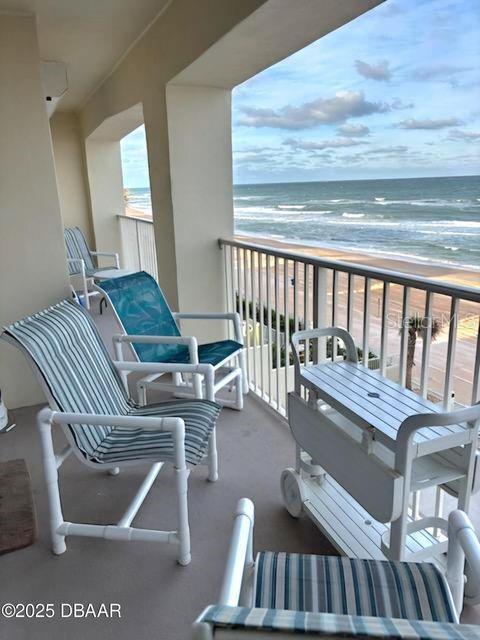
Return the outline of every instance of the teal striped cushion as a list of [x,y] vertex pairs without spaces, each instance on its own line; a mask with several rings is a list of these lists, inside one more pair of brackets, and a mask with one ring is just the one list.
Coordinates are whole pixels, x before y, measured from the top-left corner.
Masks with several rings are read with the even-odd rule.
[[[198,463],[206,453],[209,438],[220,410],[219,406],[214,403],[198,400],[177,401],[141,407],[130,402],[116,370],[92,319],[82,307],[68,299],[46,310],[19,321],[7,328],[6,332],[23,346],[37,366],[55,402],[55,408],[64,412],[110,415],[167,416],[184,418],[186,428],[185,443],[187,460],[194,464]],[[77,446],[88,459],[103,463],[145,458],[167,460],[172,459],[173,449],[171,437],[168,433],[121,429],[113,426],[71,425],[71,430]]]
[[321,556],[272,552],[258,553],[256,565],[255,596],[254,603],[256,607],[366,616],[454,622],[456,617],[448,595],[448,588],[444,578],[434,565],[426,563],[406,563],[357,559],[337,556]]
[[[59,410],[66,412],[108,415],[126,415],[130,409],[130,404],[116,370],[92,320],[79,305],[68,299],[48,309],[19,321],[8,327],[7,333],[16,339],[28,352],[40,371]],[[106,435],[111,431],[111,427],[102,427],[90,425],[73,425],[71,429],[77,445],[88,458],[92,455]]]
[[480,626],[436,622],[375,617],[368,617],[280,610],[261,608],[231,607],[218,605],[212,605],[205,610],[199,620],[218,628],[245,630],[247,634],[241,634],[241,637],[249,638],[248,632],[256,631],[291,632],[301,635],[305,634],[334,637],[354,637],[407,640],[480,640]]
[[[210,436],[220,412],[220,406],[215,403],[204,400],[181,400],[135,408],[130,411],[130,415],[165,417],[178,417],[183,419],[185,423],[185,456],[188,463],[197,464],[206,456]],[[102,441],[94,453],[95,459],[100,462],[116,462],[137,459],[160,459],[164,461],[173,460],[173,443],[171,435],[167,433],[139,429],[135,430],[117,427],[112,430]]]
[[[64,236],[66,248],[67,258],[72,259],[83,259],[85,264],[85,269],[88,276],[95,271],[95,267],[83,233],[80,228],[76,227],[72,228],[65,228],[64,232]],[[80,272],[79,267],[77,263],[68,263],[69,272],[71,276]]]

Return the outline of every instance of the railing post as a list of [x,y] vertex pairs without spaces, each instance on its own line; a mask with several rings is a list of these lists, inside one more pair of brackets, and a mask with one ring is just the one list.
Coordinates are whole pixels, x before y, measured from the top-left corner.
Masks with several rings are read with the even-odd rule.
[[[314,328],[322,328],[327,326],[327,298],[328,294],[327,273],[327,269],[315,265],[314,270],[313,305],[313,320]],[[321,362],[326,360],[327,352],[327,348],[326,338],[323,337],[318,339],[314,345],[314,355],[316,362]]]
[[[260,337],[255,333],[251,340],[249,334],[246,340],[247,346],[260,347],[260,362],[252,361],[249,368],[253,375],[252,388],[283,415],[283,395],[280,388],[280,378],[285,374],[285,390],[288,390],[288,346],[283,343],[280,327],[280,316],[284,315],[286,324],[291,316],[294,330],[339,324],[340,301],[345,302],[347,327],[351,332],[358,325],[358,315],[354,305],[355,285],[362,278],[365,284],[363,295],[363,335],[364,363],[368,364],[369,340],[372,330],[370,306],[372,301],[373,281],[383,282],[383,301],[381,317],[381,334],[380,373],[387,373],[390,349],[393,358],[395,346],[391,337],[396,328],[389,315],[399,307],[402,323],[400,334],[399,380],[404,386],[407,380],[410,329],[409,318],[416,306],[411,294],[412,290],[425,293],[423,345],[419,375],[421,393],[426,397],[429,390],[441,394],[443,389],[445,405],[450,404],[453,396],[455,365],[455,344],[457,340],[458,314],[461,304],[480,305],[480,293],[471,288],[372,267],[325,259],[235,239],[227,239],[220,242],[231,253],[225,256],[225,273],[227,280],[227,296],[235,309],[235,295],[238,290],[240,314],[248,327],[249,319],[255,330],[257,322],[256,302],[259,306]],[[444,378],[439,385],[438,376],[433,376],[429,386],[430,358],[430,345],[434,320],[434,295],[447,296],[451,299],[451,317]],[[480,389],[480,322],[476,343],[475,365],[471,368],[471,379],[461,381],[457,402],[468,403],[470,398],[465,398],[465,382],[470,386],[472,404],[479,399]],[[314,361],[325,361],[328,342],[324,337],[322,343],[310,345],[306,340],[304,355],[307,365],[313,354]],[[285,346],[285,372],[280,376],[281,352]],[[130,251],[134,253],[133,227],[130,225]],[[348,278],[346,299],[339,287]],[[143,235],[140,227],[136,240],[141,244]],[[332,358],[336,357],[336,344],[332,341]],[[290,331],[286,325],[284,334],[287,344]],[[478,311],[472,308],[471,314],[478,321]],[[439,350],[435,349],[435,361],[439,360]],[[330,271],[332,275],[332,291],[330,292]],[[332,308],[327,304],[331,294]],[[262,354],[264,341],[267,354]],[[288,297],[293,284],[292,297]]]
[[452,298],[451,304],[449,330],[447,352],[447,356],[445,374],[443,405],[445,410],[448,411],[452,410],[454,389],[453,384],[453,378],[456,348],[458,323],[459,301],[457,298]]
[[143,271],[142,256],[141,247],[139,233],[139,226],[138,221],[135,221],[136,236],[137,244],[138,263],[140,272],[142,269]]

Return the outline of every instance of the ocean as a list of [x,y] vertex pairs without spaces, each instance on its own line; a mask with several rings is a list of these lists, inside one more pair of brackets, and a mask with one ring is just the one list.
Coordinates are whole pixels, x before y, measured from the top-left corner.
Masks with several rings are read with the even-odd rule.
[[[268,237],[295,243],[342,248],[395,257],[456,265],[480,270],[480,176],[456,177],[268,184],[238,185],[234,188],[235,230],[239,234]],[[151,212],[149,189],[129,189],[131,206]]]

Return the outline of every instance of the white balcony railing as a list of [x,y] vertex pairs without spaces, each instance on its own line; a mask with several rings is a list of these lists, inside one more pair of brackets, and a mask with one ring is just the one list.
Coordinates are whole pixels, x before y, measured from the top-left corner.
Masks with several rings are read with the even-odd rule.
[[122,255],[124,268],[136,271],[146,271],[156,279],[158,278],[157,261],[153,222],[151,220],[123,215],[117,216],[119,222],[122,246]]
[[[362,362],[404,385],[408,384],[419,393],[450,408],[453,404],[470,404],[479,398],[480,332],[480,290],[376,268],[300,254],[238,240],[226,239],[219,242],[223,249],[228,311],[239,310],[244,325],[250,388],[279,412],[285,416],[287,392],[293,389],[293,367],[290,348],[290,334],[300,328],[335,325],[345,326],[354,336]],[[320,357],[341,358],[340,346],[335,342],[326,342]],[[415,316],[423,320],[419,332],[411,330],[409,319]],[[306,358],[314,356],[306,348]]]

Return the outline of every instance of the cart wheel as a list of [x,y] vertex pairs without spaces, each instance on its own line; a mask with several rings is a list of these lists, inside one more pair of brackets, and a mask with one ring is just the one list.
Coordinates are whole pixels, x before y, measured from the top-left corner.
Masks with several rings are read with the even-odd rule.
[[281,490],[284,503],[287,510],[292,517],[297,518],[301,515],[304,501],[306,497],[302,479],[296,471],[292,468],[287,468],[282,472],[281,479]]

